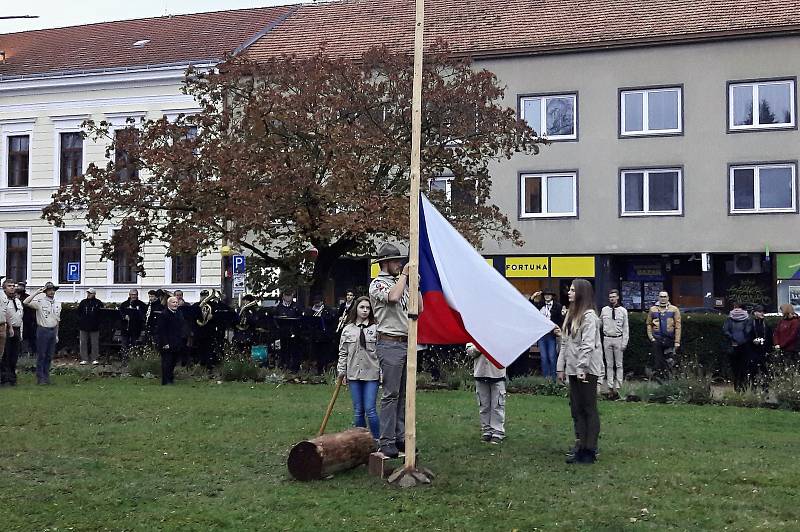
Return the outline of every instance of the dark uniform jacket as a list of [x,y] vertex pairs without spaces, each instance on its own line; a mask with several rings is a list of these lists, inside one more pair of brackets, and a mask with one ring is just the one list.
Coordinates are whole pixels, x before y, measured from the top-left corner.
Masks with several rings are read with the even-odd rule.
[[86,298],[79,303],[78,308],[78,313],[79,319],[78,326],[79,330],[83,331],[94,332],[99,330],[100,326],[100,311],[104,305],[98,298]]
[[184,325],[184,319],[181,313],[171,311],[167,309],[162,312],[157,321],[156,326],[156,340],[158,349],[169,349],[172,351],[186,350],[188,337]]
[[143,329],[147,305],[140,300],[132,301],[129,299],[124,302],[118,307],[123,320],[122,329],[124,335],[134,338],[138,337],[141,333]]

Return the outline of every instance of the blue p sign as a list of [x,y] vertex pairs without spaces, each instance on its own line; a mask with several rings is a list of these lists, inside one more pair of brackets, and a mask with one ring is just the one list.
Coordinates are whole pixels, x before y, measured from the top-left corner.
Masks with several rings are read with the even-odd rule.
[[80,262],[68,262],[67,265],[67,282],[80,282]]
[[232,259],[233,263],[233,274],[245,274],[245,255],[234,255]]

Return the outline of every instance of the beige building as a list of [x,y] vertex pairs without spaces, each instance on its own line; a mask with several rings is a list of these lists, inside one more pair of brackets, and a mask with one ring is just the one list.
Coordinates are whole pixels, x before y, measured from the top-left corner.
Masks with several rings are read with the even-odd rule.
[[[191,65],[200,68],[212,66],[230,53],[238,53],[291,12],[291,8],[264,8],[126,21],[0,35],[0,258],[0,273],[35,288],[50,280],[64,287],[57,294],[64,301],[83,298],[86,287],[96,287],[100,300],[123,301],[131,288],[138,288],[143,299],[150,288],[184,289],[186,300],[197,300],[202,288],[219,288],[221,280],[221,258],[217,252],[168,258],[166,245],[156,242],[144,249],[145,275],[138,275],[133,257],[118,254],[113,260],[101,260],[99,247],[82,242],[77,236],[84,227],[79,217],[65,227],[56,229],[40,218],[55,189],[92,164],[106,165],[106,143],[81,138],[81,125],[84,120],[109,121],[115,134],[125,133],[129,120],[154,119],[194,113],[198,108],[194,99],[180,92],[185,71]],[[98,244],[111,235],[115,228],[109,225],[98,238]],[[78,281],[70,284],[70,268],[79,272]],[[111,154],[121,164],[121,154]]]

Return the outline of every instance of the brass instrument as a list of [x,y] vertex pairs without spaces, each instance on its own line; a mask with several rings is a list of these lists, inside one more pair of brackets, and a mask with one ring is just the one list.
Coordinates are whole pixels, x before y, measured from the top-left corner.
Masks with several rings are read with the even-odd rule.
[[239,311],[239,322],[237,325],[237,329],[242,330],[247,330],[247,319],[246,310],[252,307],[261,305],[258,300],[254,300],[242,306]]
[[196,320],[197,325],[201,327],[207,325],[213,316],[213,310],[210,303],[215,300],[219,302],[219,295],[216,289],[213,289],[212,293],[205,297],[199,304],[200,309],[201,313],[201,318]]

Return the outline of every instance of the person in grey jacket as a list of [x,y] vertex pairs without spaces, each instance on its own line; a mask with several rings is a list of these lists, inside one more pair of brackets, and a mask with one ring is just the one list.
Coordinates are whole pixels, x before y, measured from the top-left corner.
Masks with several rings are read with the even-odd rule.
[[597,388],[598,380],[603,373],[603,355],[599,319],[593,305],[594,295],[592,285],[586,279],[575,279],[570,287],[568,294],[570,304],[563,330],[556,329],[561,338],[561,349],[557,362],[557,377],[562,382],[569,381],[571,411],[578,441],[575,454],[567,458],[567,463],[575,463],[590,464],[596,462],[597,446],[600,429],[600,420],[597,405]]
[[506,384],[505,386],[506,372],[505,368],[500,369],[494,366],[480,351],[473,343],[466,344],[467,353],[474,358],[473,372],[479,404],[479,412],[482,437],[482,441],[497,444],[501,443],[505,436],[504,422],[505,414]]
[[380,436],[380,423],[376,407],[380,370],[376,347],[378,333],[374,315],[369,297],[359,297],[351,306],[341,335],[337,370],[338,376],[349,386],[354,410],[354,427],[366,427],[368,419],[370,431],[374,439],[378,440]]

